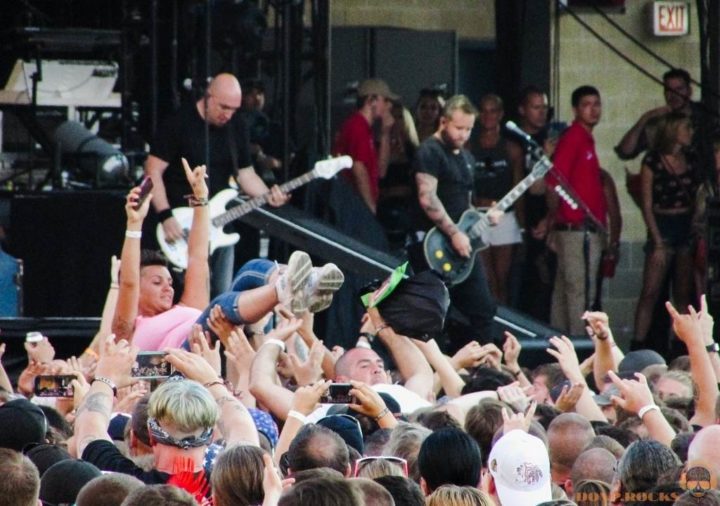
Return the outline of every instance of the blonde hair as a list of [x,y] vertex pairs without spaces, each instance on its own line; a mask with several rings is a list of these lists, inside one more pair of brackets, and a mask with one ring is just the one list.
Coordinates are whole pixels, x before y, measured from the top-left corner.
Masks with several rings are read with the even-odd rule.
[[657,127],[652,139],[652,150],[662,153],[670,153],[677,141],[678,131],[683,122],[691,126],[690,118],[686,114],[679,112],[671,112],[667,114],[657,123]]
[[491,498],[485,493],[475,488],[469,487],[461,487],[454,485],[443,485],[435,490],[427,499],[426,506],[493,506],[494,504]]
[[442,118],[451,119],[453,114],[456,110],[459,110],[466,114],[471,115],[476,117],[478,114],[478,110],[468,97],[462,94],[460,95],[456,95],[449,98],[443,109]]
[[149,417],[153,418],[162,424],[164,429],[166,424],[172,424],[174,428],[185,434],[194,433],[201,429],[213,427],[218,419],[218,410],[216,402],[206,388],[194,381],[188,380],[180,381],[167,381],[157,388],[150,397],[148,409]]

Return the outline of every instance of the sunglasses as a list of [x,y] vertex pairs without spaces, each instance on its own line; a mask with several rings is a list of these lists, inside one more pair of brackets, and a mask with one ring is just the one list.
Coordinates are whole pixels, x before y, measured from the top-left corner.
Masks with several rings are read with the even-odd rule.
[[213,433],[213,427],[206,428],[200,435],[186,437],[182,439],[177,439],[173,437],[160,426],[156,419],[150,417],[147,422],[149,431],[155,440],[159,443],[184,449],[195,448],[208,445],[212,439]]
[[353,476],[358,477],[360,473],[366,467],[373,462],[383,461],[398,467],[401,469],[404,477],[408,477],[408,465],[407,460],[399,457],[391,456],[368,456],[357,460],[355,463]]

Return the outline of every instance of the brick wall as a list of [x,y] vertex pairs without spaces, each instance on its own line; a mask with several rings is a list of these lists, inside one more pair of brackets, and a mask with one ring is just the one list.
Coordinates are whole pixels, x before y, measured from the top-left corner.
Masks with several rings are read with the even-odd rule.
[[[640,292],[644,255],[641,249],[645,239],[645,228],[640,211],[632,202],[625,189],[624,170],[625,165],[633,172],[639,172],[641,159],[625,162],[618,159],[612,148],[644,111],[664,104],[661,86],[655,83],[630,66],[598,41],[571,16],[562,14],[559,25],[559,100],[554,103],[562,120],[570,120],[572,116],[569,100],[572,90],[583,84],[592,84],[601,91],[603,102],[603,119],[594,132],[601,165],[612,174],[619,191],[624,225],[622,237],[621,258],[615,277],[604,288],[605,309],[610,315],[616,336],[624,342],[631,338],[636,301]],[[651,34],[650,13],[651,1],[632,0],[626,2],[627,8],[625,14],[610,14],[611,18],[655,52],[674,65],[685,68],[699,81],[699,46],[695,5],[691,3],[691,34],[683,37],[659,38]],[[615,46],[654,75],[659,77],[668,69],[642,51],[597,14],[583,13],[581,18]],[[700,90],[694,89],[694,97],[700,99]]]
[[495,36],[495,17],[494,0],[332,0],[331,5],[331,18],[333,26],[385,26],[429,30],[455,30],[461,38],[493,40]]

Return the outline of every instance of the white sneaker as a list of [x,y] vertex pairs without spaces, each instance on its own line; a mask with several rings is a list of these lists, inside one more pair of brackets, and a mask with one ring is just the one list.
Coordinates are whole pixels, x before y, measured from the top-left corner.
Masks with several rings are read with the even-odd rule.
[[307,301],[304,294],[308,279],[313,270],[311,260],[308,254],[302,251],[294,251],[288,261],[287,267],[277,280],[275,286],[279,302],[290,309],[295,314],[303,313],[307,308]]
[[320,268],[314,268],[305,289],[306,303],[308,310],[313,313],[319,312],[327,308],[331,305],[334,293],[341,288],[344,282],[344,275],[340,269],[333,263],[329,263]]

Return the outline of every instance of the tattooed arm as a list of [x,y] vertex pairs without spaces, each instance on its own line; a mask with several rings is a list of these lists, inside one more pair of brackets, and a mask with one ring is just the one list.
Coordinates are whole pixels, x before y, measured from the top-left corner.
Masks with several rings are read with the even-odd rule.
[[430,174],[420,172],[416,172],[416,180],[419,203],[424,212],[440,231],[449,238],[455,251],[460,255],[465,257],[469,257],[472,251],[468,236],[458,228],[448,214],[443,204],[440,200],[437,194],[438,179]]
[[209,390],[215,399],[218,405],[220,413],[217,423],[218,428],[222,434],[228,446],[232,444],[238,444],[259,446],[258,434],[253,420],[247,408],[237,399],[232,394],[224,385],[218,384],[209,387]]
[[77,444],[77,456],[81,457],[86,447],[92,442],[99,439],[112,441],[107,432],[113,405],[113,392],[110,386],[100,381],[95,381],[77,411],[75,423],[75,436]]

